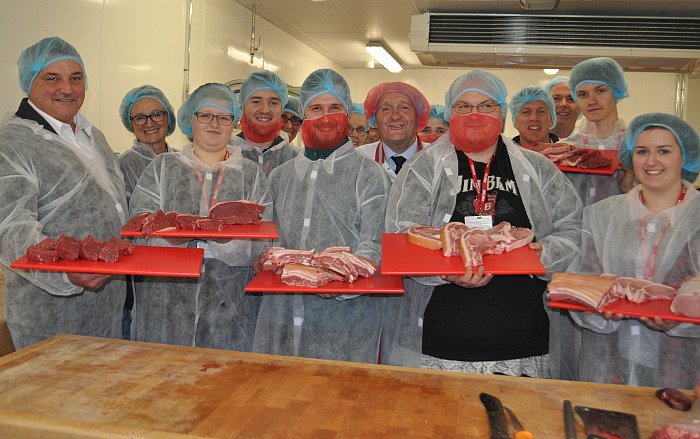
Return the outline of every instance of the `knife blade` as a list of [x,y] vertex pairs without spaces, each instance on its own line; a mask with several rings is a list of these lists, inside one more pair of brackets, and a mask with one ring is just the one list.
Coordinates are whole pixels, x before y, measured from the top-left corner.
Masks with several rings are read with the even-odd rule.
[[487,412],[491,433],[490,439],[511,439],[508,430],[505,416],[502,404],[498,398],[492,395],[485,393],[481,393],[479,397]]
[[565,439],[577,439],[577,433],[573,410],[570,400],[564,400],[563,405],[563,411],[565,431]]
[[511,409],[506,406],[503,406],[504,410],[508,413],[514,428],[514,439],[534,439],[532,432],[525,430],[523,426],[515,414]]

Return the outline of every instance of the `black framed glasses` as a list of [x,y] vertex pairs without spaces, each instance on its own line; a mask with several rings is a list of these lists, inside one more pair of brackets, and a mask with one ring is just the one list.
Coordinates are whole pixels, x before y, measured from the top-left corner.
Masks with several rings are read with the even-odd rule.
[[302,120],[298,117],[293,115],[289,116],[285,114],[282,115],[282,119],[286,124],[289,120],[293,126],[299,126],[302,124]]
[[454,111],[459,114],[467,114],[471,113],[475,108],[478,113],[493,113],[500,104],[492,103],[483,103],[475,105],[460,102],[453,105]]
[[133,124],[137,126],[141,126],[145,124],[149,118],[155,123],[159,123],[165,120],[167,113],[164,111],[156,111],[148,115],[138,115],[130,118]]
[[209,124],[216,118],[219,124],[223,126],[227,126],[232,125],[234,120],[234,116],[230,114],[215,115],[208,113],[200,113],[195,113],[196,120],[200,123],[205,124]]

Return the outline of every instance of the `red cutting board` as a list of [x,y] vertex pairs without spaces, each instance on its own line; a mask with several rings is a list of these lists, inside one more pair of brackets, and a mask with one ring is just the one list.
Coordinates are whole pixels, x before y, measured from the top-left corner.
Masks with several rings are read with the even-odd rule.
[[[665,320],[700,324],[700,318],[694,318],[675,314],[669,309],[673,300],[653,300],[641,303],[632,302],[624,298],[611,303],[607,306],[603,308],[603,312],[609,311],[631,317],[647,317],[652,318],[657,316]],[[599,313],[595,309],[579,304],[563,301],[549,301],[549,307],[573,310],[578,311],[585,311]]]
[[[460,256],[448,257],[443,256],[442,250],[431,250],[408,242],[406,234],[383,234],[382,241],[382,263],[381,270],[383,275],[404,275],[421,276],[454,275],[464,274],[466,269]],[[518,275],[523,274],[544,275],[546,271],[535,251],[528,246],[524,246],[500,255],[484,255],[484,272],[496,275]]]
[[600,150],[601,155],[612,160],[611,164],[604,167],[589,169],[584,169],[577,167],[563,165],[559,163],[555,163],[556,167],[563,172],[592,174],[601,175],[611,175],[619,168],[620,164],[617,150]]
[[10,265],[10,268],[33,270],[108,274],[126,274],[150,276],[199,277],[204,253],[203,249],[195,248],[186,248],[139,246],[135,246],[133,255],[121,256],[117,262],[113,263],[98,261],[77,260],[71,261],[60,260],[53,263],[32,262],[24,255]]
[[[276,239],[279,237],[275,222],[268,221],[257,224],[228,225],[221,231],[192,230],[186,229],[175,229],[156,232],[148,236],[183,238],[222,239]],[[144,235],[139,231],[135,232],[122,230],[121,236],[126,237],[143,237]]]
[[247,292],[261,292],[266,293],[273,292],[296,293],[311,293],[315,294],[326,293],[353,294],[404,294],[403,278],[394,276],[382,276],[378,269],[373,276],[369,278],[360,277],[355,281],[351,283],[339,281],[332,281],[324,285],[317,288],[293,286],[282,283],[280,275],[275,274],[274,272],[265,270],[258,273],[254,278],[243,290]]

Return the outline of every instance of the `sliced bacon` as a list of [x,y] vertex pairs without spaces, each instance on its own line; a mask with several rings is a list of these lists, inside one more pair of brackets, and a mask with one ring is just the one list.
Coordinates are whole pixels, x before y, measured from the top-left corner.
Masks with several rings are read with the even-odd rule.
[[284,266],[290,263],[306,265],[310,265],[313,258],[314,252],[313,250],[297,250],[280,247],[268,247],[265,254],[263,265],[263,270],[273,271],[278,274],[281,273]]
[[308,287],[317,288],[335,279],[334,276],[325,269],[316,267],[312,267],[308,265],[296,264],[286,264],[283,269],[281,275],[281,281],[288,285]]
[[548,296],[550,300],[561,301],[568,301],[581,304],[600,311],[599,305],[602,299],[612,288],[616,280],[612,278],[593,275],[568,273],[554,273],[552,279],[548,285]]
[[341,276],[343,281],[348,282],[352,282],[357,279],[358,275],[357,269],[355,267],[344,255],[344,253],[334,252],[323,252],[312,255],[311,266],[323,268],[334,272]]

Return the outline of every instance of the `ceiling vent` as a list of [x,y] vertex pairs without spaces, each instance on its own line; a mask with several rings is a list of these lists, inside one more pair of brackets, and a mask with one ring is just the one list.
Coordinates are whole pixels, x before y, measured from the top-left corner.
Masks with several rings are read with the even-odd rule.
[[700,19],[692,18],[621,17],[587,16],[524,15],[452,13],[426,13],[413,16],[409,37],[411,50],[416,53],[423,65],[449,67],[516,68],[550,68],[569,69],[579,62],[592,57],[607,56],[616,59],[626,71],[653,71],[691,73],[700,71]]

